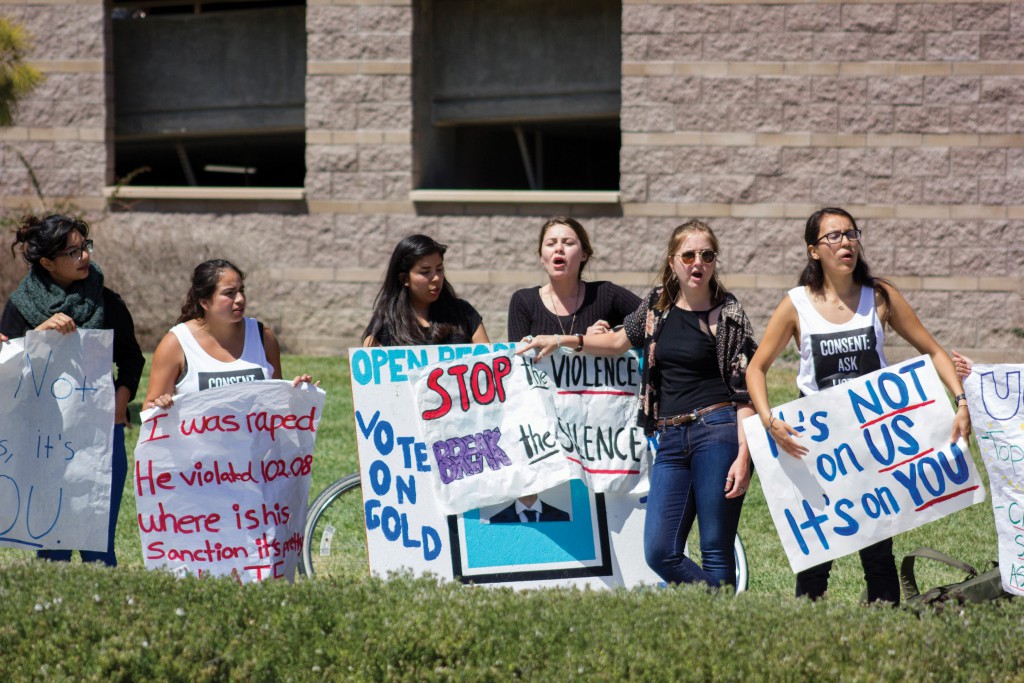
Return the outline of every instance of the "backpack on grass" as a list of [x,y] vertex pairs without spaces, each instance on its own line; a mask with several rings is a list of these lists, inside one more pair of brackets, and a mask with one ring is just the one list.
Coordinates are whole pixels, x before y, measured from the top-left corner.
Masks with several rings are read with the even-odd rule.
[[[999,567],[994,563],[990,569],[981,573],[971,565],[930,548],[920,548],[908,554],[903,558],[900,569],[900,581],[904,594],[905,606],[916,611],[921,611],[930,607],[940,609],[947,603],[962,604],[968,602],[983,602],[1013,597],[1002,589]],[[919,557],[934,560],[963,571],[968,575],[963,581],[935,587],[921,594],[918,588],[914,571],[915,560]]]

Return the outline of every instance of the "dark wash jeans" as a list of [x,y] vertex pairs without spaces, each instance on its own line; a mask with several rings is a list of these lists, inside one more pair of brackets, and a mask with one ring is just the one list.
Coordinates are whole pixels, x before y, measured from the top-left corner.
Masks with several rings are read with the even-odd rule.
[[[867,602],[883,601],[900,604],[900,584],[893,552],[893,542],[890,537],[864,548],[859,551],[867,588]],[[820,598],[827,590],[832,562],[829,561],[797,573],[796,586],[796,597],[806,596],[814,600]]]
[[[127,474],[127,463],[125,443],[125,425],[119,424],[114,426],[113,439],[111,496],[107,547],[107,551],[79,551],[83,562],[101,562],[109,566],[117,566],[117,562],[114,547],[115,530]],[[71,561],[72,549],[62,550],[37,550],[37,558],[53,561]]]
[[[738,453],[737,423],[735,410],[730,406],[716,410],[686,425],[670,427],[662,431],[651,476],[644,533],[645,558],[649,566],[667,583],[685,583],[704,582],[712,586],[735,585],[735,564],[734,545],[744,497],[727,499],[724,492],[728,471]],[[684,547],[695,517],[698,523],[703,568],[684,555]]]

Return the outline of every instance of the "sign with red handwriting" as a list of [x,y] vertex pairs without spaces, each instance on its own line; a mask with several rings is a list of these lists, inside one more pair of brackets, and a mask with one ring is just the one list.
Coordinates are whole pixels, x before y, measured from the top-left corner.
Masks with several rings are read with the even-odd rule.
[[1004,590],[1015,595],[1024,595],[1024,393],[1021,379],[1024,365],[994,364],[975,364],[964,383],[974,431],[984,464],[989,476],[999,551],[999,566]]
[[619,356],[600,357],[582,353],[554,353],[539,360],[533,359],[534,370],[554,385],[554,404],[557,421],[557,440],[570,464],[573,477],[583,480],[589,489],[596,492],[645,494],[649,488],[649,471],[656,448],[656,439],[646,437],[642,428],[637,426],[637,402],[641,381],[640,355],[635,349]]
[[506,350],[482,356],[429,365],[420,372],[415,382],[414,395],[423,436],[436,468],[436,476],[431,479],[438,503],[445,512],[453,514],[508,501],[510,497],[541,492],[570,480],[570,469],[557,440],[553,387],[546,377],[535,371],[530,360]]
[[772,413],[798,431],[809,453],[799,459],[779,449],[755,415],[742,423],[768,505],[794,573],[798,572],[943,517],[985,500],[985,491],[964,439],[950,444],[954,412],[929,357],[921,355],[773,409]]
[[325,397],[324,391],[310,385],[291,386],[291,382],[276,380],[227,386],[178,396],[170,409],[152,409],[143,413],[133,477],[143,557],[147,568],[165,568],[185,575],[231,575],[243,582],[284,578],[292,581],[301,553],[315,441]]
[[29,331],[25,337],[0,344],[0,485],[0,545],[26,549],[59,549],[106,551],[110,500],[114,414],[114,389],[112,375],[113,332],[108,330],[82,330],[65,336],[55,331]]
[[[633,380],[634,360],[617,358],[599,365],[590,357],[547,365],[513,357],[513,343],[474,344],[350,349],[350,369],[361,476],[362,508],[370,571],[383,578],[395,571],[477,584],[521,587],[568,586],[606,588],[658,583],[659,579],[644,561],[643,536],[646,496],[635,489],[601,492],[573,475],[572,456],[594,469],[634,469],[624,426],[635,422],[635,415],[609,429],[593,411],[561,419],[558,397],[563,390],[570,400],[603,401],[607,395],[619,400]],[[569,473],[558,474],[563,483],[546,490],[503,490],[498,502],[450,515],[434,490],[445,480],[468,485],[510,468],[504,461],[541,456],[559,448],[561,452],[538,462],[561,460]],[[337,543],[337,531],[329,526],[310,540],[314,552],[327,556],[351,553],[347,543]],[[489,411],[518,404],[515,394],[522,396],[527,417],[515,425]],[[450,419],[453,429],[426,436],[420,410],[439,423]],[[518,512],[520,494],[527,494],[536,515]],[[490,417],[486,422],[463,421],[465,416],[478,411]],[[428,393],[418,406],[415,395],[420,389]],[[544,394],[555,394],[554,410]],[[431,388],[429,373],[439,371]]]

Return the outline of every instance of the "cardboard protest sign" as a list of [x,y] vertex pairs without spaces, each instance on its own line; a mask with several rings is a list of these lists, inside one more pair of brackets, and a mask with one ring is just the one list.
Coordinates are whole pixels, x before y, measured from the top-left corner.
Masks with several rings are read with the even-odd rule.
[[114,389],[112,375],[113,332],[108,330],[83,330],[65,336],[56,331],[30,332],[22,339],[13,339],[0,345],[0,541],[0,545],[30,549],[57,549],[106,551],[110,501],[114,414]]
[[510,497],[543,491],[570,480],[568,463],[557,445],[553,388],[544,376],[536,372],[531,361],[507,349],[482,356],[432,364],[418,372],[413,391],[421,430],[437,476],[430,478],[438,504],[445,513],[453,514],[507,501]]
[[292,387],[290,382],[278,380],[239,384],[178,396],[169,410],[153,409],[144,412],[135,457],[134,484],[143,557],[147,568],[166,568],[183,574],[236,576],[242,582],[293,577],[301,553],[315,440],[325,398],[324,391],[310,385]]
[[649,487],[649,470],[655,448],[652,442],[636,424],[638,395],[641,382],[640,357],[632,350],[620,356],[600,357],[584,354],[555,353],[533,362],[535,369],[554,386],[554,405],[557,421],[556,438],[570,463],[573,476],[583,480],[589,489],[598,492],[645,493]]
[[976,364],[964,383],[974,430],[984,464],[988,472],[999,548],[999,564],[1003,588],[1011,594],[1024,595],[1024,396],[1021,379],[1024,365],[992,365]]
[[808,454],[800,459],[781,451],[767,434],[756,415],[743,421],[744,429],[767,502],[794,573],[841,556],[985,500],[985,492],[964,440],[949,444],[954,412],[929,357],[920,356],[778,407],[772,413],[801,432]]
[[[518,523],[505,514],[521,491],[509,491],[499,503],[450,515],[435,495],[431,480],[438,476],[433,442],[423,434],[414,396],[414,375],[441,362],[462,361],[468,377],[479,360],[494,374],[495,351],[510,352],[514,344],[498,344],[350,349],[350,364],[361,475],[366,539],[371,572],[382,576],[392,571],[408,571],[467,582],[517,586],[574,585],[598,587],[630,586],[660,581],[643,560],[643,523],[646,497],[634,494],[604,494],[589,489],[578,478],[545,491],[536,490],[545,510],[560,512],[554,521]],[[334,539],[327,533],[311,541],[321,555],[330,555]],[[484,396],[486,369],[477,369],[477,392]],[[458,391],[451,391],[452,412],[462,411]],[[539,442],[550,444],[553,437],[545,435]],[[513,367],[508,377],[525,369]],[[552,431],[553,420],[542,431]],[[440,405],[436,393],[432,408]],[[479,479],[483,473],[467,477]]]

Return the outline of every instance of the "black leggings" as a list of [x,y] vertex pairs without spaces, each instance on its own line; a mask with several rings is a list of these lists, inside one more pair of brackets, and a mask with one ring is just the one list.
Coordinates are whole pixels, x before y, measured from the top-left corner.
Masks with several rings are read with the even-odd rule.
[[[900,603],[900,585],[893,553],[893,541],[889,538],[862,549],[859,553],[867,586],[867,602],[886,601],[895,604]],[[827,589],[832,560],[797,573],[796,586],[796,597],[807,596],[813,600],[820,599]]]

